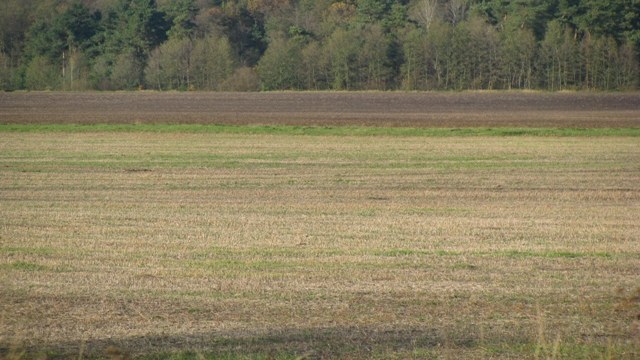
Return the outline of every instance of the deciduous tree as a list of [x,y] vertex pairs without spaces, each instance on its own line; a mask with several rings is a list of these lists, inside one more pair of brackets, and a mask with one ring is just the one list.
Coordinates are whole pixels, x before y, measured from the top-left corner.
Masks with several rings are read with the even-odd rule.
[[[235,56],[231,45],[228,39],[223,36],[216,36],[211,34],[195,40],[191,58],[192,74],[192,83],[196,89],[205,90],[221,90],[225,82],[233,73],[238,61]],[[242,76],[247,74],[238,74]],[[239,79],[243,77],[239,75]]]
[[536,60],[537,44],[533,32],[528,29],[516,29],[501,34],[501,46],[500,57],[502,86],[507,89],[533,89],[535,72],[534,65]]
[[57,90],[60,86],[61,74],[58,68],[49,62],[45,56],[36,56],[31,60],[26,69],[25,78],[25,84],[28,89],[37,90]]
[[325,51],[331,70],[331,87],[337,90],[349,90],[356,89],[358,84],[358,59],[361,48],[361,39],[355,31],[338,28],[331,36],[328,40],[325,46]]
[[438,0],[418,0],[413,3],[410,10],[411,18],[418,22],[424,29],[428,30],[431,25],[440,15],[441,9]]
[[300,43],[295,40],[286,39],[282,34],[272,39],[268,48],[258,64],[258,73],[261,79],[264,90],[288,90],[299,89],[302,83],[300,73],[300,66],[302,63],[302,47]]

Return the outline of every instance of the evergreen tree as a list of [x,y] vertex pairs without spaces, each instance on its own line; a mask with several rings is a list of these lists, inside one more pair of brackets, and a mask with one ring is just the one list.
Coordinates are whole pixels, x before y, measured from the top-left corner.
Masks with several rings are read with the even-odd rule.
[[113,71],[120,73],[125,69],[129,72],[127,81],[115,81],[119,84],[126,84],[125,88],[130,89],[141,87],[144,83],[144,71],[150,51],[167,39],[167,35],[170,25],[166,19],[165,14],[157,9],[155,0],[119,0],[115,6],[109,12],[104,25],[106,29],[104,36],[104,43],[102,47],[102,53],[107,59],[107,63],[114,66]]
[[166,6],[162,7],[162,11],[167,14],[171,26],[167,33],[168,37],[181,39],[186,37],[190,38],[194,36],[196,29],[196,17],[198,12],[198,8],[195,0],[174,0],[168,2]]

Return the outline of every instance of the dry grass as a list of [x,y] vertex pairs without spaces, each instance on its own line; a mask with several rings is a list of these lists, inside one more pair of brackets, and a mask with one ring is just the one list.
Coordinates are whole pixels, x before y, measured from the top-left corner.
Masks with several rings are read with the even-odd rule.
[[46,134],[3,134],[0,143],[0,356],[23,351],[55,357],[125,353],[134,356],[154,354],[255,355],[268,357],[527,358],[635,358],[639,344],[637,287],[640,264],[640,147],[636,138],[466,138],[360,137],[120,133]]

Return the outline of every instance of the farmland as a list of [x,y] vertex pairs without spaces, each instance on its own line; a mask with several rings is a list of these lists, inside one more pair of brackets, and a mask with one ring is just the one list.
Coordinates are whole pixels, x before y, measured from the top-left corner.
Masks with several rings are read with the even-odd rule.
[[[284,358],[637,358],[639,349],[640,187],[640,154],[637,94],[435,94],[317,94],[317,105],[312,94],[222,94],[217,103],[215,94],[97,93],[0,94],[0,284],[0,355],[65,357],[92,356],[175,357]],[[585,135],[493,135],[476,129],[492,127],[551,128],[555,118],[564,127],[592,129]],[[288,126],[332,127],[348,125],[347,131],[310,135],[287,133]],[[469,128],[467,136],[421,133],[416,129]],[[411,126],[417,133],[393,133],[400,126]],[[213,123],[233,126],[203,133]],[[388,130],[370,135],[367,124]],[[190,125],[175,130],[165,123]],[[492,108],[476,97],[494,100]],[[339,105],[322,105],[327,97]],[[118,124],[138,124],[124,130]]]
[[195,124],[325,126],[430,127],[449,128],[474,127],[628,128],[640,126],[640,93],[596,93],[490,92],[436,93],[364,92],[283,92],[279,93],[141,92],[84,93],[64,92],[0,93],[0,123],[43,124],[92,124],[99,123],[124,124]]

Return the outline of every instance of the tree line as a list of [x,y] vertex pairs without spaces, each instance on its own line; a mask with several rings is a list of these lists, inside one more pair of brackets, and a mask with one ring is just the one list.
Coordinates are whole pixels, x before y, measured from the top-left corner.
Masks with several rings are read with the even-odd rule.
[[638,89],[640,77],[640,0],[228,0],[4,0],[0,7],[0,89],[109,90],[128,89],[249,91],[262,90],[397,90],[533,89],[554,90],[573,89],[628,90]]

